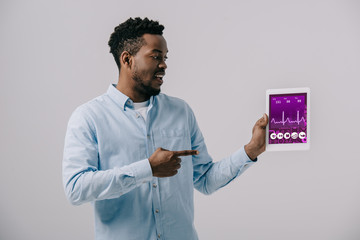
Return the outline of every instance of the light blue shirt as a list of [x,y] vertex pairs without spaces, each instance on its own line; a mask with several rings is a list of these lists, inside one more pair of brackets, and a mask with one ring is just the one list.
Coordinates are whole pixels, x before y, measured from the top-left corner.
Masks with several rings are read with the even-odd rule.
[[[95,234],[97,240],[153,240],[157,239],[176,240],[187,240],[198,239],[194,224],[194,213],[193,194],[194,188],[205,194],[209,194],[226,185],[243,172],[254,163],[246,154],[243,147],[228,157],[214,163],[208,153],[204,140],[193,113],[189,106],[182,100],[162,94],[151,97],[146,120],[133,109],[133,101],[116,89],[115,85],[111,85],[106,93],[77,108],[73,113],[69,121],[65,141],[63,164],[63,181],[66,195],[70,202],[75,205],[91,202],[94,206],[95,224]],[[169,150],[186,150],[191,149],[199,151],[199,155],[182,157],[181,167],[175,176],[163,178],[153,177],[152,172],[148,159],[159,146]]]

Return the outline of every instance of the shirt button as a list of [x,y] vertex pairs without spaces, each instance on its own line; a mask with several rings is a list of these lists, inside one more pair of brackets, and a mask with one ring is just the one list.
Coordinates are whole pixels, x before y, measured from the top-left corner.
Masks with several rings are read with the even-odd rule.
[[154,183],[153,186],[155,189],[157,186],[157,184]]
[[159,210],[157,209],[154,211],[157,213],[159,213]]
[[160,236],[160,232],[157,236],[158,236],[159,239],[161,235]]

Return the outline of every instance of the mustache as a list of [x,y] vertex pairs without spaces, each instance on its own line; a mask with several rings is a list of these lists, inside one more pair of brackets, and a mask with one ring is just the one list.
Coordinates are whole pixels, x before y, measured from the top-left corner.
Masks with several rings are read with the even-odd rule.
[[154,75],[160,74],[158,75],[164,75],[164,77],[166,73],[164,72],[166,71],[161,70],[156,72],[155,73]]

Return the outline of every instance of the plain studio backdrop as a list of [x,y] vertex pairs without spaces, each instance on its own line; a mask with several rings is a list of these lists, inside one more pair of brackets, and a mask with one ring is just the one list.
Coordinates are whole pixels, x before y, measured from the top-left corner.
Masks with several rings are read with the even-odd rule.
[[1,113],[0,236],[3,240],[34,239],[94,239],[92,205],[88,204],[76,207],[69,204],[63,191],[61,169],[64,139],[68,118],[76,107],[105,92],[110,84],[117,82],[118,71],[106,42],[116,26],[130,17],[150,17],[165,25],[164,35],[169,47],[168,69],[162,89],[164,93],[184,99],[193,108],[211,154],[216,162],[240,148],[250,140],[252,126],[265,110],[265,91],[270,88],[311,87],[312,115],[312,139],[310,151],[279,152],[266,152],[259,157],[259,161],[228,186],[209,196],[195,192],[195,223],[200,239],[293,240],[313,239],[320,240],[360,240],[360,179],[359,136],[360,114],[359,99],[360,63],[360,2],[355,0],[297,1],[280,0],[238,1],[96,1],[2,0],[0,4],[0,98]]

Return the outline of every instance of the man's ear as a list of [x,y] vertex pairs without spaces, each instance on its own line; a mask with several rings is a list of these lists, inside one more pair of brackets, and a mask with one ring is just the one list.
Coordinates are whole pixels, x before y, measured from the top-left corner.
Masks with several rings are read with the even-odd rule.
[[120,57],[120,60],[121,68],[131,68],[132,64],[132,55],[127,51],[123,51]]

